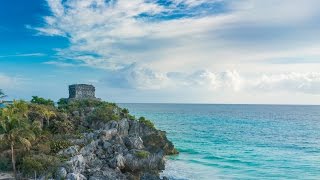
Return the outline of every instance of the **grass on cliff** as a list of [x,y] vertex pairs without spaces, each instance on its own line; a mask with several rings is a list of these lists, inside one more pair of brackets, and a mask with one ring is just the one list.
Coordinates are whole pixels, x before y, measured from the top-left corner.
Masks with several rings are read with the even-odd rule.
[[144,151],[143,150],[135,152],[135,156],[141,159],[143,159],[149,157],[150,153],[148,151]]
[[155,129],[154,123],[153,122],[149,120],[144,117],[140,117],[139,120],[139,122],[149,127],[150,128]]
[[[52,176],[46,178],[54,178],[54,173],[55,169],[62,161],[55,155],[59,151],[73,145],[68,139],[74,139],[81,138],[81,132],[89,131],[89,125],[91,122],[98,121],[106,122],[114,120],[119,120],[123,118],[134,120],[134,116],[130,115],[128,110],[118,107],[115,103],[111,103],[95,100],[77,100],[69,102],[62,98],[58,103],[58,106],[55,106],[52,100],[34,96],[30,102],[22,101],[14,101],[14,103],[0,110],[0,171],[12,171],[15,167],[17,171],[21,172],[27,177],[35,172],[39,175],[44,174],[52,174]],[[14,153],[15,164],[11,164],[11,154]],[[145,120],[141,120],[143,123],[151,125]],[[13,144],[13,152],[10,150]],[[13,134],[9,133],[16,132]]]

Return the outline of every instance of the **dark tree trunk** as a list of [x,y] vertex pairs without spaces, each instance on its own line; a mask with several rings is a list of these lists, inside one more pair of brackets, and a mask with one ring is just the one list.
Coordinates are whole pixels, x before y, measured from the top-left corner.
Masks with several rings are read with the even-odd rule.
[[48,128],[50,124],[50,120],[48,119],[47,119],[47,126]]
[[11,143],[11,150],[12,162],[12,166],[14,174],[15,179],[17,179],[17,174],[15,164],[15,160],[14,149],[14,145],[15,144]]

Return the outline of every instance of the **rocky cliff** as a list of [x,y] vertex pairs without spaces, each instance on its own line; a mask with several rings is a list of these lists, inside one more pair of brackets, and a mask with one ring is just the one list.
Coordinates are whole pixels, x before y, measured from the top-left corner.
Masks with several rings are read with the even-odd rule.
[[[177,153],[173,145],[167,138],[165,132],[156,129],[136,120],[130,120],[126,118],[121,119],[123,120],[106,122],[102,121],[95,121],[88,125],[92,132],[88,133],[83,133],[82,137],[78,139],[72,139],[70,140],[74,145],[58,152],[58,155],[64,156],[67,160],[58,169],[56,176],[57,179],[81,180],[86,179],[94,180],[103,179],[127,179],[156,180],[160,179],[159,174],[165,167],[165,155],[169,155]],[[74,112],[73,114],[79,114],[79,112]]]
[[[16,163],[17,170],[15,176],[22,179],[40,179],[99,180],[118,180],[126,179],[133,180],[156,180],[160,179],[159,174],[165,167],[165,156],[177,153],[172,143],[168,140],[164,131],[157,130],[152,122],[142,117],[138,119],[128,113],[129,111],[120,107],[113,103],[104,102],[97,99],[76,99],[69,101],[65,99],[61,99],[56,107],[53,102],[40,98],[30,102],[18,101],[4,109],[0,110],[0,135],[4,133],[3,137],[12,137],[8,135],[11,131],[6,131],[7,127],[12,128],[18,132],[22,129],[30,135],[30,137],[13,134],[28,143],[23,143],[16,141],[15,147],[9,151],[11,139],[0,141],[0,171],[13,171],[13,164],[11,160],[12,155],[16,154]],[[16,121],[9,121],[6,113],[13,112],[13,114],[8,114],[8,116],[19,117],[21,123],[11,126]]]

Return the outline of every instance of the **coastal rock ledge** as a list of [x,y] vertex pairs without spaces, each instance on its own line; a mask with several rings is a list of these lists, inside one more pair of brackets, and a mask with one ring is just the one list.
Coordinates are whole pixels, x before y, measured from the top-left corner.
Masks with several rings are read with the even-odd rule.
[[131,120],[124,118],[119,121],[111,121],[107,123],[99,122],[91,124],[92,132],[88,133],[83,133],[82,137],[78,139],[73,139],[69,140],[75,145],[62,150],[58,154],[68,158],[67,159],[56,172],[56,179],[85,180],[102,180],[100,179],[121,180],[130,179],[134,180],[138,179],[145,180],[160,180],[159,174],[165,167],[165,155],[171,155],[177,153],[172,143],[168,140],[164,131],[161,131],[147,125],[136,120]]

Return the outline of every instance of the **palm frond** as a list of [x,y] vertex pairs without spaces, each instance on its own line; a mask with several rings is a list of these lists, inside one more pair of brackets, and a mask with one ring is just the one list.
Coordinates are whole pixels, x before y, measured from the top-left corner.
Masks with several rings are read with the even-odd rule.
[[18,138],[20,143],[28,150],[30,150],[31,146],[31,142],[27,139],[22,137],[20,137]]

